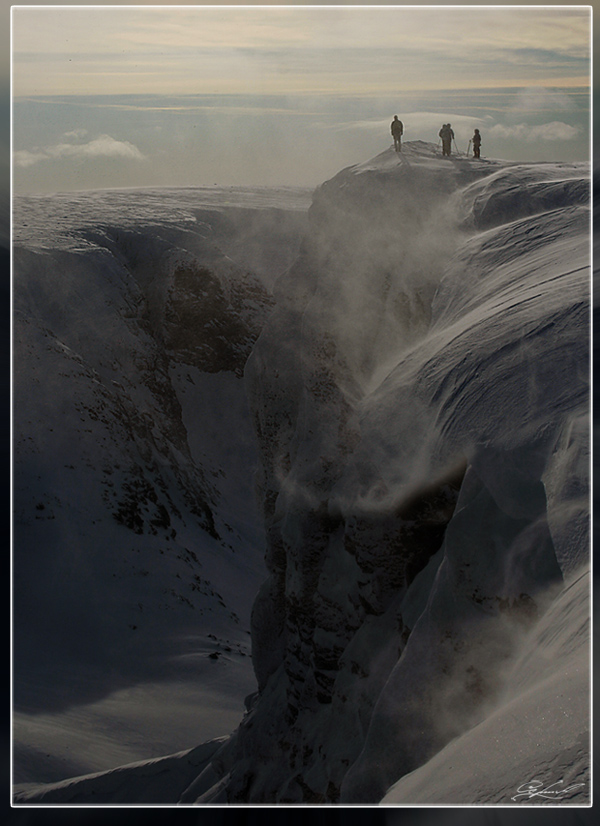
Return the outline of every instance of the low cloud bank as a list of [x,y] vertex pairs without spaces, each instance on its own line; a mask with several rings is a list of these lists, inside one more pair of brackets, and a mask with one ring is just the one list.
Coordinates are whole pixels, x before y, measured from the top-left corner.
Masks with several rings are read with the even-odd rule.
[[[566,141],[575,139],[581,132],[580,128],[561,121],[554,121],[542,124],[532,125],[525,123],[507,125],[499,123],[492,124],[489,116],[485,118],[464,115],[430,112],[405,113],[398,116],[403,120],[406,138],[415,139],[419,137],[430,138],[432,130],[437,131],[443,123],[450,122],[454,128],[462,131],[476,128],[485,129],[487,134],[497,138],[523,140],[530,142],[541,141]],[[319,124],[319,128],[343,132],[353,130],[380,132],[388,130],[391,117],[384,119],[352,121],[340,124]]]
[[[146,159],[144,155],[135,145],[128,141],[120,141],[106,134],[102,134],[86,143],[63,142],[56,145],[30,151],[22,150],[14,152],[14,162],[17,167],[26,168],[47,160],[67,158],[82,159],[96,158],[100,157],[142,161]],[[73,132],[65,133],[64,138],[77,138],[86,134],[85,130],[77,130]]]
[[563,122],[556,121],[548,123],[532,126],[524,123],[507,126],[500,124],[496,124],[488,129],[489,133],[495,137],[516,139],[530,142],[541,141],[560,141],[571,140],[577,137],[580,133],[579,129]]

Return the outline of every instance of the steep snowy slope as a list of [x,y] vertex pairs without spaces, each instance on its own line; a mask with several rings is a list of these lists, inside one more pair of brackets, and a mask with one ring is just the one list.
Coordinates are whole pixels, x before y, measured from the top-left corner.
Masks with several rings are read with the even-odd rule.
[[[313,231],[299,261],[277,286],[278,305],[253,352],[246,371],[260,439],[270,578],[261,590],[253,611],[253,655],[261,694],[233,743],[212,761],[225,787],[194,787],[201,801],[378,802],[392,783],[436,754],[446,743],[484,718],[499,700],[505,674],[520,640],[559,594],[564,579],[587,561],[587,469],[589,246],[588,168],[584,165],[507,164],[438,159],[430,146],[410,145],[400,161],[390,151],[364,166],[346,170],[317,191],[311,212]],[[584,736],[589,724],[585,714],[576,723]],[[518,187],[521,198],[507,197]]]
[[[252,483],[258,458],[242,381],[245,361],[273,305],[268,284],[295,258],[306,223],[306,192],[261,192],[247,192],[183,190],[89,193],[16,200],[14,266],[14,624],[16,776],[20,780],[52,780],[189,745],[232,729],[242,715],[243,697],[253,689],[249,632],[250,606],[261,579],[264,539]],[[261,258],[256,252],[257,237],[265,244]],[[150,719],[140,721],[140,704]]]
[[426,764],[401,779],[384,797],[382,804],[464,803],[471,800],[482,804],[516,802],[537,804],[551,802],[582,803],[590,800],[590,772],[589,731],[581,724],[589,715],[589,662],[590,588],[589,575],[585,572],[569,584],[522,644],[515,662],[505,677],[501,700],[479,724],[451,742]]
[[[438,157],[433,146],[418,141],[341,172],[317,190],[309,213],[310,227],[296,263],[275,284],[273,309],[246,364],[245,377],[261,464],[257,482],[263,511],[268,574],[252,609],[252,658],[259,687],[239,728],[215,750],[183,792],[187,755],[173,756],[172,803],[511,803],[521,783],[568,781],[570,804],[589,800],[588,535],[589,167],[585,164],[523,164]],[[21,793],[21,802],[80,802],[118,799],[113,781],[106,774]],[[452,768],[467,755],[480,766],[472,785]],[[146,767],[126,768],[141,795]]]

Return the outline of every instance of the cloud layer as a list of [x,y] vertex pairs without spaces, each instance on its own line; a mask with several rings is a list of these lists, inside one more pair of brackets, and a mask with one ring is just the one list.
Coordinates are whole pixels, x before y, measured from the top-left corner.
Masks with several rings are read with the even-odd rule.
[[[416,140],[422,138],[428,140],[435,136],[443,123],[451,123],[455,131],[465,133],[476,128],[485,130],[488,136],[503,139],[512,139],[531,142],[542,141],[569,141],[579,137],[581,128],[559,121],[533,125],[524,122],[517,124],[506,125],[499,123],[494,124],[491,118],[456,114],[445,112],[410,112],[405,114],[401,113],[400,117],[403,122],[405,140]],[[389,118],[331,124],[315,123],[312,128],[340,132],[359,130],[376,134],[385,133],[389,128]]]
[[[79,143],[63,142],[55,145],[33,150],[19,150],[14,153],[14,163],[16,167],[27,168],[44,161],[68,158],[82,160],[98,158],[142,161],[146,159],[142,152],[132,143],[128,141],[120,141],[106,134],[102,134],[86,143]],[[85,128],[64,133],[64,138],[79,138],[87,134]]]
[[534,125],[523,123],[508,126],[501,124],[497,124],[489,128],[489,133],[495,137],[506,139],[510,139],[523,140],[528,142],[545,141],[569,141],[578,137],[580,133],[580,129],[563,122],[558,121],[554,121],[549,123]]
[[216,93],[340,92],[346,93],[439,88],[440,80],[449,88],[469,88],[475,83],[484,87],[507,85],[519,86],[580,84],[590,72],[590,13],[583,7],[557,8],[479,7],[475,9],[460,8],[372,7],[147,7],[107,8],[93,7],[16,7],[13,14],[13,74],[15,95],[63,94]]
[[[406,141],[421,140],[437,144],[440,125],[451,122],[460,151],[466,152],[475,127],[482,131],[485,156],[520,161],[572,161],[589,159],[589,99],[584,90],[558,90],[547,98],[543,110],[527,111],[520,108],[522,97],[513,90],[497,90],[491,94],[434,92],[428,95],[332,96],[103,96],[40,98],[14,101],[13,146],[15,150],[13,184],[17,193],[138,186],[271,185],[317,186],[344,167],[361,162],[390,147],[390,123],[394,113],[404,121]],[[551,110],[550,100],[556,100],[559,109]]]

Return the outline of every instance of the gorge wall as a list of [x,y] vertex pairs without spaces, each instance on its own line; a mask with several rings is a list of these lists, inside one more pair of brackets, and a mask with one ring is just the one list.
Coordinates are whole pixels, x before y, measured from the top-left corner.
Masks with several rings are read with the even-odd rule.
[[587,556],[587,473],[589,197],[586,165],[514,164],[437,158],[433,146],[416,142],[344,171],[317,190],[309,215],[311,226],[298,261],[275,285],[276,306],[247,363],[246,379],[262,461],[257,486],[266,524],[268,576],[252,608],[253,658],[259,689],[241,726],[181,799],[185,802],[375,803],[397,779],[427,762],[444,745],[485,718],[506,690],[508,667],[518,647]]

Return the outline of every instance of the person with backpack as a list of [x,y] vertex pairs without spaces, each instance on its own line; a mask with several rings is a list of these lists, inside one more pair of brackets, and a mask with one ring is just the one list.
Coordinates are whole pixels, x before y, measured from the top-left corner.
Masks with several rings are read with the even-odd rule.
[[399,120],[398,115],[394,115],[394,118],[391,124],[391,133],[393,137],[394,143],[394,148],[396,152],[401,152],[401,137],[403,133],[403,123]]
[[442,152],[443,156],[451,156],[451,144],[454,139],[454,133],[451,127],[451,124],[448,123],[443,125],[439,133],[439,137],[442,139]]
[[481,137],[478,129],[474,129],[474,134],[472,139],[473,147],[473,154],[474,158],[480,158]]

